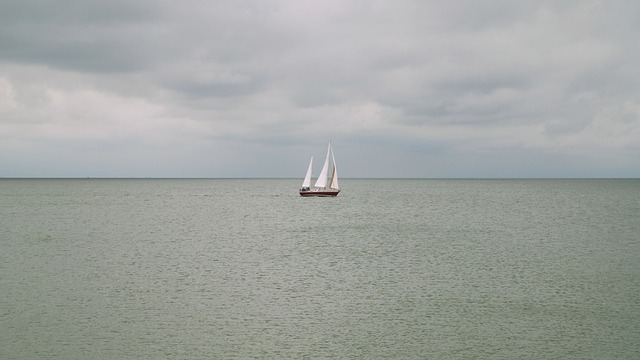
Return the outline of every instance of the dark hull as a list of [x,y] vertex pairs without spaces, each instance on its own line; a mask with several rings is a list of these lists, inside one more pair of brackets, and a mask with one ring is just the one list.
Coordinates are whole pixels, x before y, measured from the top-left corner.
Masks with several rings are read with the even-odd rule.
[[304,190],[300,190],[300,195],[304,197],[333,197],[337,196],[340,191],[341,190],[326,190],[314,191],[308,190],[310,191]]

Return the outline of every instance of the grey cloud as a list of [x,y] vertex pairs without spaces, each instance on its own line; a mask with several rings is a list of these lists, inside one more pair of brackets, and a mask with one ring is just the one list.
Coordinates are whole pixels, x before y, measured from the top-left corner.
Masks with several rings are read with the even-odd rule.
[[[550,151],[571,153],[591,146],[611,155],[634,157],[632,134],[639,129],[638,59],[640,55],[634,34],[639,27],[637,2],[556,1],[378,1],[374,2],[224,1],[189,0],[184,2],[140,0],[106,1],[63,0],[54,2],[28,0],[0,3],[0,92],[7,100],[0,100],[0,137],[13,137],[22,144],[37,143],[41,133],[49,139],[76,137],[79,143],[100,130],[114,134],[130,125],[127,149],[148,156],[147,143],[139,134],[163,134],[156,141],[170,144],[181,143],[182,137],[170,138],[180,128],[185,139],[199,139],[184,145],[184,154],[211,152],[212,142],[230,139],[225,144],[234,148],[242,142],[272,147],[276,144],[299,144],[302,138],[312,143],[329,138],[357,143],[365,149],[387,150],[403,159],[393,171],[415,174],[410,164],[424,156],[442,168],[421,175],[442,174],[470,164],[463,156],[502,146],[512,153],[529,156]],[[610,114],[623,114],[605,142],[624,147],[624,151],[611,151],[592,135]],[[104,138],[98,149],[123,148],[118,138]],[[114,121],[119,129],[108,132],[109,116],[119,119],[132,119],[130,123]],[[25,131],[26,123],[43,125],[35,132]],[[5,142],[0,151],[17,151]],[[235,171],[240,166],[219,161]],[[512,165],[518,162],[503,158],[504,162]]]
[[69,70],[105,72],[131,71],[143,68],[151,57],[146,56],[144,43],[153,30],[145,27],[145,22],[153,10],[147,10],[138,2],[118,1],[110,2],[60,1],[54,2],[26,0],[13,2],[3,2],[0,6],[0,52],[0,58],[11,61],[46,65]]

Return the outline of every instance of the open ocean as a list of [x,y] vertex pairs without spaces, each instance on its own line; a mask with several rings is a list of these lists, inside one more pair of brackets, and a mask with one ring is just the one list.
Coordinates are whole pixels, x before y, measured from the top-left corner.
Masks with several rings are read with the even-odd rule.
[[248,359],[252,358],[443,359],[640,359],[640,180],[383,180],[341,179],[342,193],[336,198],[301,198],[297,192],[302,179],[0,179],[0,359]]

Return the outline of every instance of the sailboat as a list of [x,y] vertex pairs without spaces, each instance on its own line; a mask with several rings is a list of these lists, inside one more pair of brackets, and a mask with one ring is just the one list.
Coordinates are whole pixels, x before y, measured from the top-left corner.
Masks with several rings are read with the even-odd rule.
[[[322,170],[313,187],[311,187],[312,170],[313,162],[313,156],[312,156],[299,194],[304,197],[314,196],[327,197],[336,197],[340,191],[338,181],[337,169],[335,159],[330,141],[329,143],[327,153]],[[327,183],[330,166],[331,163],[331,177],[327,188]]]

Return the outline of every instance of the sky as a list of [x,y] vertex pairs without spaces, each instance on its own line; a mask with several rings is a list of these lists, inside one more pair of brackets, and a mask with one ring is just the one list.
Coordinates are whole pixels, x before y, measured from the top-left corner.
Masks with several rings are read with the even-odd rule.
[[640,177],[640,2],[635,0],[594,1],[356,0],[181,0],[24,0],[0,2],[0,177],[304,177],[310,156],[315,156],[314,174],[318,174],[328,141],[332,142],[340,177],[437,178]]

